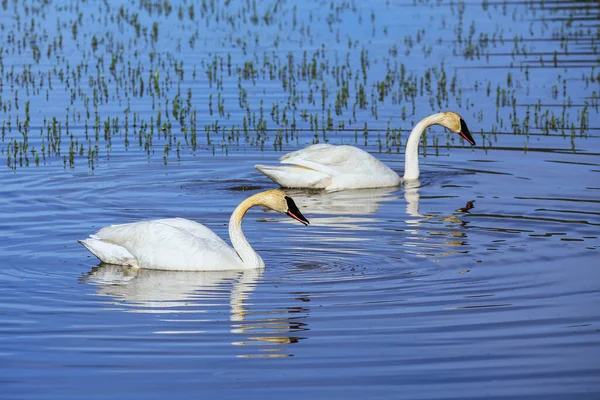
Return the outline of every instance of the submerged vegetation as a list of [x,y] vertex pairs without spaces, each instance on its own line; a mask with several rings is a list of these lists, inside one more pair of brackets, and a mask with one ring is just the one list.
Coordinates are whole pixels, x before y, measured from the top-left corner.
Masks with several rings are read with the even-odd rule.
[[[228,152],[240,146],[269,147],[278,150],[311,142],[355,142],[383,152],[400,152],[415,121],[428,114],[447,108],[461,112],[471,122],[472,132],[481,148],[499,148],[500,135],[523,135],[523,151],[534,151],[531,137],[551,135],[565,137],[565,151],[579,151],[578,140],[596,134],[599,128],[600,70],[600,43],[599,10],[595,2],[476,2],[427,0],[367,5],[353,0],[307,1],[204,0],[200,3],[187,0],[91,2],[73,0],[62,4],[33,0],[2,0],[0,22],[0,159],[10,168],[60,162],[68,169],[86,165],[92,168],[114,152],[133,150],[167,161],[200,151]],[[424,137],[424,143],[438,153],[440,148],[463,145],[449,133],[440,139]]]

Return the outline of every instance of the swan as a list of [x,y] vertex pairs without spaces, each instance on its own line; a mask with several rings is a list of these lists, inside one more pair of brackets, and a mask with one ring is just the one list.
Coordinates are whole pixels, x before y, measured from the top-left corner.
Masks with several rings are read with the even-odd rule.
[[262,206],[287,215],[308,226],[309,222],[299,210],[291,197],[281,190],[276,189],[258,193],[242,201],[232,213],[229,223],[229,233],[233,248],[206,226],[190,220],[179,218],[152,220],[104,227],[87,239],[78,241],[103,263],[150,269],[185,271],[214,271],[251,269],[264,268],[264,262],[248,242],[241,228],[242,218],[251,207]]
[[408,139],[405,152],[405,172],[402,179],[398,174],[367,152],[356,147],[345,145],[317,144],[286,154],[280,158],[281,164],[293,164],[289,166],[277,166],[255,165],[255,168],[283,187],[294,188],[306,188],[325,189],[329,191],[348,189],[374,188],[396,186],[400,185],[403,181],[419,179],[418,148],[420,138],[425,129],[432,125],[441,125],[458,134],[473,146],[475,143],[466,124],[460,115],[454,112],[441,112],[429,116],[421,120],[413,129]]

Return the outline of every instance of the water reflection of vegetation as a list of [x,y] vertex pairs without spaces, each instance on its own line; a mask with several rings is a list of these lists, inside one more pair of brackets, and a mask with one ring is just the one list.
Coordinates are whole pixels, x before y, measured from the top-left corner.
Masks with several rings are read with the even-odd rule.
[[[206,315],[228,303],[230,311],[229,316],[232,334],[244,336],[244,340],[234,340],[231,345],[240,346],[258,346],[259,353],[240,354],[240,357],[282,357],[289,356],[288,349],[280,345],[296,343],[302,339],[297,333],[309,329],[303,321],[308,310],[304,307],[293,307],[263,311],[252,311],[250,304],[250,298],[262,276],[263,270],[203,272],[183,272],[137,269],[101,264],[82,277],[81,281],[96,286],[98,295],[109,297],[112,304],[125,307],[126,312],[151,313],[168,316],[168,320],[174,327],[155,332],[159,334],[175,334],[204,333],[208,332],[208,319],[198,320],[191,315],[199,313]],[[186,328],[179,330],[175,323],[185,323]]]
[[[303,141],[324,142],[350,138],[358,144],[375,144],[380,152],[400,152],[406,138],[401,129],[411,126],[413,116],[448,108],[469,110],[482,128],[480,140],[484,149],[495,147],[502,134],[523,134],[523,149],[529,147],[530,135],[557,136],[570,140],[570,150],[578,151],[577,142],[597,128],[600,93],[596,84],[600,78],[597,68],[599,34],[590,16],[597,12],[593,2],[569,2],[561,5],[532,2],[468,4],[462,1],[446,3],[422,0],[407,8],[387,4],[360,8],[354,0],[334,0],[324,14],[318,2],[203,2],[200,6],[179,1],[143,1],[125,4],[72,2],[66,6],[30,1],[1,3],[4,20],[0,29],[2,86],[0,108],[5,114],[1,125],[2,153],[9,168],[60,160],[68,168],[84,160],[91,168],[114,148],[138,147],[151,156],[155,153],[165,161],[202,150],[229,152],[229,146],[246,145],[279,149]],[[428,17],[430,24],[409,29],[397,19],[412,12]],[[424,137],[424,152],[459,145],[450,135],[442,142]]]

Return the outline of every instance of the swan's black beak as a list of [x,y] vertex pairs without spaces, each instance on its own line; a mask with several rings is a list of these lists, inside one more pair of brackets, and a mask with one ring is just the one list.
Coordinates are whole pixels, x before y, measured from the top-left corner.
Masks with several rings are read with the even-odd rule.
[[472,145],[476,145],[476,144],[470,133],[470,132],[464,120],[462,118],[460,119],[461,129],[459,133],[462,138],[463,138]]
[[297,220],[305,225],[309,225],[309,222],[303,215],[299,210],[296,205],[292,198],[288,196],[284,196],[287,203],[288,209],[286,213],[286,214],[292,218]]

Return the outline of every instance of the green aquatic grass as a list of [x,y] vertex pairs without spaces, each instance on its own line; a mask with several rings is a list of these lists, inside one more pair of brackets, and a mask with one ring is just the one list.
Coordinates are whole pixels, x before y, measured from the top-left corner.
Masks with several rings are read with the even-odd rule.
[[[514,4],[418,1],[399,10],[390,4],[363,8],[353,1],[333,0],[323,11],[317,3],[203,1],[199,6],[176,1],[57,5],[30,1],[1,3],[5,18],[0,26],[0,109],[3,113],[0,151],[10,169],[62,160],[66,168],[87,164],[91,169],[114,151],[141,151],[148,156],[161,153],[164,162],[207,148],[221,148],[226,155],[231,145],[279,150],[309,142],[354,142],[382,152],[400,152],[413,124],[425,115],[445,109],[459,110],[468,121],[476,121],[476,139],[485,150],[496,147],[499,135],[557,135],[570,139],[570,148],[577,152],[577,143],[596,128],[600,94],[597,65],[600,31],[585,18],[595,11],[589,4],[570,8],[540,3]],[[423,142],[439,153],[439,148],[460,145],[452,135]],[[406,15],[419,19],[414,25],[404,26],[395,22]],[[502,19],[506,24],[490,23]]]

